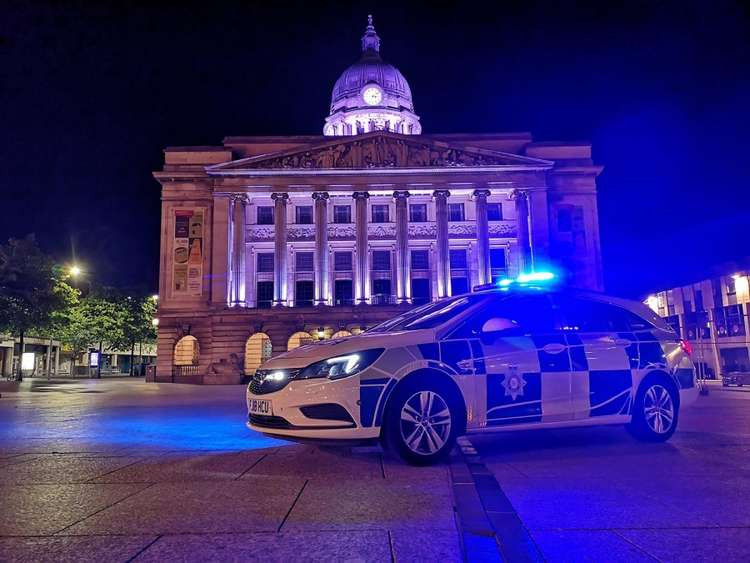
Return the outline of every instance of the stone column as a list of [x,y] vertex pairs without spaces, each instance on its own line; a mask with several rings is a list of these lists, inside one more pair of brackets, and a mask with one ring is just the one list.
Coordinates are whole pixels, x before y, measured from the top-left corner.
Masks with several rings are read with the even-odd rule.
[[478,189],[473,192],[475,203],[476,227],[477,244],[476,251],[478,266],[477,265],[478,283],[480,285],[492,282],[490,258],[489,237],[487,207],[487,198],[490,194],[490,191],[485,189]]
[[312,195],[315,207],[315,260],[316,258],[314,273],[315,295],[315,305],[324,305],[328,303],[330,298],[329,279],[329,268],[328,229],[328,220],[327,201],[330,195],[325,192],[314,192]]
[[289,197],[287,193],[272,193],[271,196],[274,203],[274,224],[275,230],[274,265],[274,306],[282,306],[287,304],[287,222],[286,218],[287,202]]
[[225,306],[232,301],[229,290],[230,282],[230,264],[229,257],[231,244],[230,231],[230,199],[226,196],[216,196],[213,202],[213,219],[211,227],[211,241],[212,245],[211,260],[211,300],[214,305]]
[[237,194],[232,198],[231,207],[231,236],[232,240],[231,257],[230,302],[232,307],[245,305],[245,241],[246,227],[245,223],[246,217],[246,196]]
[[365,304],[368,293],[369,276],[368,259],[368,229],[367,200],[369,197],[369,192],[354,192],[353,197],[355,201],[356,245],[355,299],[355,304]]
[[519,273],[527,273],[533,270],[529,231],[529,211],[527,195],[524,191],[516,190],[511,194],[511,198],[515,201],[517,220],[517,240],[519,256]]
[[410,194],[408,191],[395,191],[393,195],[395,202],[396,234],[396,294],[398,303],[407,303],[410,299],[410,291],[409,284],[410,276],[409,272],[408,239],[408,216],[407,201]]
[[437,238],[436,242],[437,272],[437,280],[438,298],[448,297],[451,293],[450,280],[449,248],[448,233],[448,208],[447,199],[450,195],[449,190],[437,190],[433,193],[436,209],[436,226]]

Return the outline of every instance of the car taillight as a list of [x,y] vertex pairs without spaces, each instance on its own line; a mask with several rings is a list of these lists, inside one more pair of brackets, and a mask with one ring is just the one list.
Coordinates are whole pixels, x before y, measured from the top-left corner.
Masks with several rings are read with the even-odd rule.
[[693,353],[693,349],[692,346],[689,341],[685,340],[680,340],[680,344],[682,349],[688,356],[692,358]]

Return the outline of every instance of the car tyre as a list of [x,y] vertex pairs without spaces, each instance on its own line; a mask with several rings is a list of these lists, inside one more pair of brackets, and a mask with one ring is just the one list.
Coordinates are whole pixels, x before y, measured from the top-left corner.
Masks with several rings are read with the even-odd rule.
[[454,447],[459,426],[459,410],[455,393],[438,384],[426,381],[422,378],[417,378],[412,381],[407,381],[396,389],[388,405],[383,433],[384,443],[409,464],[420,466],[432,465],[446,458]]
[[634,437],[642,441],[655,442],[662,442],[668,440],[674,433],[677,427],[679,411],[679,396],[675,385],[665,377],[649,377],[640,385],[634,401],[632,419],[627,428]]

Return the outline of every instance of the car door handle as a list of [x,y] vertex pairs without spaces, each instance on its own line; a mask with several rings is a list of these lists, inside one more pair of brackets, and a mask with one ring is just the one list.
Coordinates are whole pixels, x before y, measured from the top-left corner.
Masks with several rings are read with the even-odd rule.
[[566,346],[562,344],[558,343],[551,343],[542,347],[542,351],[549,354],[558,354],[566,350]]
[[631,340],[623,338],[615,338],[614,337],[613,342],[616,346],[629,346],[632,342]]

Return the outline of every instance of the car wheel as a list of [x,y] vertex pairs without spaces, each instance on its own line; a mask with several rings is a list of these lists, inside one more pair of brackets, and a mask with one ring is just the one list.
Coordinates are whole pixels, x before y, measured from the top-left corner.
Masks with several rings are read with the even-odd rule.
[[459,425],[453,394],[441,386],[418,380],[407,383],[396,391],[389,405],[384,432],[387,445],[392,448],[407,462],[414,465],[431,465],[447,457],[455,443],[457,429]]
[[641,385],[636,395],[633,407],[632,421],[627,428],[635,438],[645,441],[659,442],[668,440],[676,430],[679,407],[677,392],[675,385],[664,378],[648,378]]

